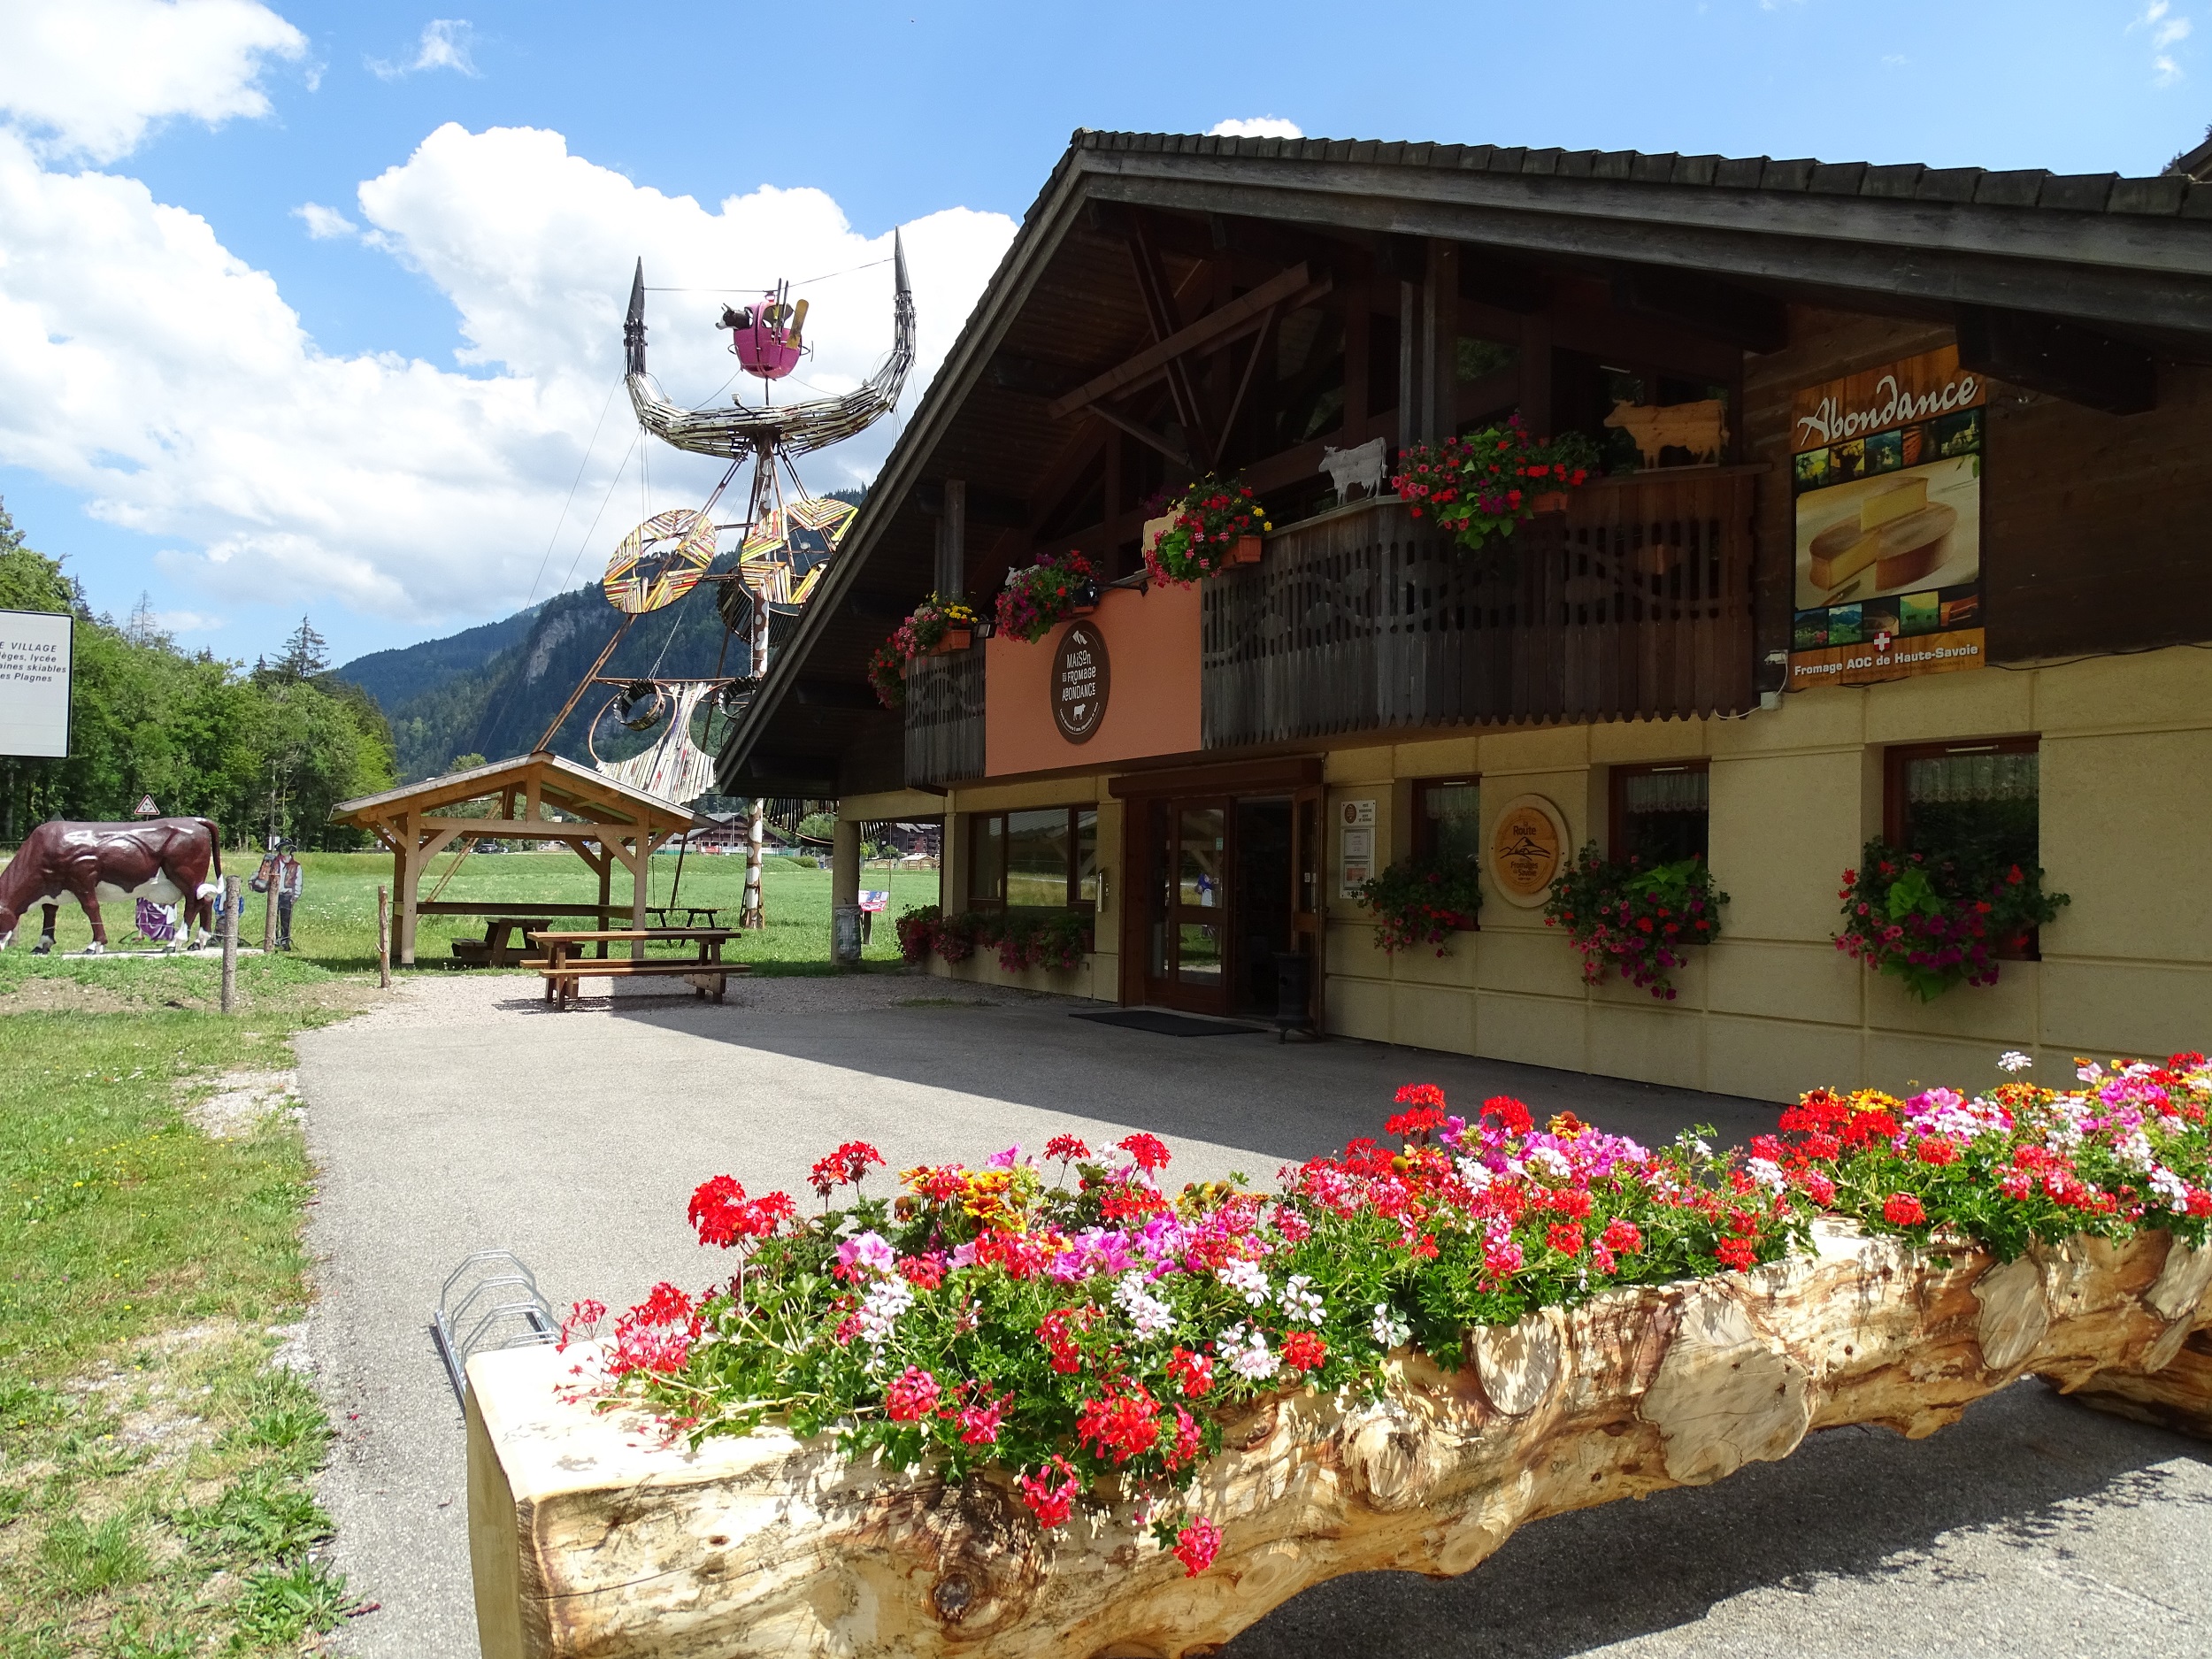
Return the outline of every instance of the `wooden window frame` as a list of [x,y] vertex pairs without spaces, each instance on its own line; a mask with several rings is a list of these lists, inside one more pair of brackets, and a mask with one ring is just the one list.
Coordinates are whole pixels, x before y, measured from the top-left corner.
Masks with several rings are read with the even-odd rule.
[[1441,787],[1471,787],[1480,791],[1481,780],[1480,773],[1471,772],[1422,778],[1412,780],[1410,799],[1412,816],[1411,855],[1417,859],[1431,856],[1436,852],[1433,827],[1425,805],[1426,791]]
[[[1012,808],[963,814],[970,893],[964,900],[964,908],[980,911],[1003,911],[1009,908],[1007,894],[1009,873],[1006,858],[1010,851],[1010,827],[1008,821],[1011,815],[1064,810],[1067,816],[1068,864],[1064,901],[1061,906],[1023,906],[1025,910],[1062,909],[1087,915],[1094,914],[1095,902],[1080,896],[1081,873],[1078,838],[1079,815],[1086,811],[1098,814],[1096,803],[1079,803],[1062,808],[1051,806]],[[987,898],[972,896],[972,875],[984,821],[998,820],[1001,858],[996,895]],[[1094,833],[1098,829],[1094,816]]]
[[[1905,767],[1911,760],[1942,757],[1962,754],[2000,753],[2010,754],[2039,753],[2039,734],[2023,737],[1972,739],[1888,746],[1884,749],[1882,837],[1891,847],[1902,847],[1906,833]],[[2000,947],[1991,953],[1999,961],[2039,961],[2039,928],[2030,930],[2025,945],[2019,949]],[[2039,813],[2039,768],[2038,808]]]
[[2039,754],[2039,735],[2024,737],[1968,739],[1938,742],[1888,746],[1884,752],[1883,839],[1893,846],[1902,847],[1906,831],[1905,767],[1910,761],[1976,753]]
[[1608,769],[1608,830],[1607,856],[1610,860],[1625,858],[1625,784],[1629,778],[1675,772],[1694,772],[1708,777],[1708,864],[1709,858],[1710,796],[1710,759],[1686,759],[1609,765]]

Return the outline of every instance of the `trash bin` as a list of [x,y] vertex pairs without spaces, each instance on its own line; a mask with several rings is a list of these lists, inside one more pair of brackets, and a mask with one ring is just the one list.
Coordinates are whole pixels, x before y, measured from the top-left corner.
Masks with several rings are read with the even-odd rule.
[[862,959],[862,913],[857,903],[833,906],[833,962],[839,965],[856,965]]
[[1277,1006],[1275,1020],[1280,1042],[1294,1030],[1312,1034],[1310,1009],[1311,959],[1308,953],[1279,951],[1272,954],[1277,973]]

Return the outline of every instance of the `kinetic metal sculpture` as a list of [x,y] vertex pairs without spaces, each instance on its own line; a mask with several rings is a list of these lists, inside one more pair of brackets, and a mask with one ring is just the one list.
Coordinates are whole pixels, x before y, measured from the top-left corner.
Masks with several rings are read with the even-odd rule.
[[[661,743],[626,762],[598,761],[601,772],[653,790],[682,789],[672,801],[694,798],[712,782],[710,765],[689,738],[689,717],[710,691],[725,714],[739,712],[767,667],[772,613],[795,614],[807,601],[856,510],[848,503],[815,497],[806,491],[792,465],[795,458],[857,434],[895,407],[915,357],[915,314],[901,238],[894,232],[894,343],[888,357],[867,380],[849,394],[779,406],[736,400],[728,408],[682,409],[664,398],[647,372],[642,260],[636,266],[624,328],[626,387],[641,427],[677,449],[727,458],[730,465],[702,508],[660,511],[628,534],[611,557],[602,586],[625,621],[539,742],[545,749],[635,618],[677,602],[708,573],[722,528],[742,532],[737,567],[718,608],[729,630],[744,632],[749,647],[746,679],[626,682],[609,708],[634,730],[652,725],[652,715],[635,719],[646,684],[677,691],[677,713]],[[809,305],[781,283],[750,305],[724,308],[718,326],[729,329],[741,371],[769,386],[790,374],[808,350],[803,334]],[[765,802],[752,804],[742,926],[762,926],[759,878]],[[739,525],[717,525],[714,509],[748,460],[754,466],[746,513]]]

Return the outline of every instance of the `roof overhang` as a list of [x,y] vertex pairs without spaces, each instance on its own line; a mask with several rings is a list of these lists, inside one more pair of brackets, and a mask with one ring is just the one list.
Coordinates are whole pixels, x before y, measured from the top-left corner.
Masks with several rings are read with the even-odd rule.
[[[1079,131],[1050,176],[887,459],[815,597],[721,749],[717,786],[732,794],[809,794],[836,787],[839,756],[781,754],[766,736],[831,618],[851,598],[872,548],[916,488],[954,417],[976,387],[1078,215],[1095,202],[1290,223],[1368,238],[1437,237],[1520,254],[1679,270],[1753,284],[1814,290],[1826,302],[1955,318],[1969,311],[2052,319],[2117,334],[2167,356],[2212,362],[2212,187],[2177,174],[2146,179],[1665,155],[1313,139],[1250,139]],[[887,716],[854,712],[854,731],[882,726]]]

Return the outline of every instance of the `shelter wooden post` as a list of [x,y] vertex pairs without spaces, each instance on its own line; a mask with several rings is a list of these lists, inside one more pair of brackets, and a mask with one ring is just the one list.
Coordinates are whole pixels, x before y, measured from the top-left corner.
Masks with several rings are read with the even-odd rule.
[[423,864],[418,852],[420,843],[420,811],[411,810],[406,814],[402,831],[396,891],[399,905],[399,956],[402,966],[414,966],[416,962],[417,889]]

